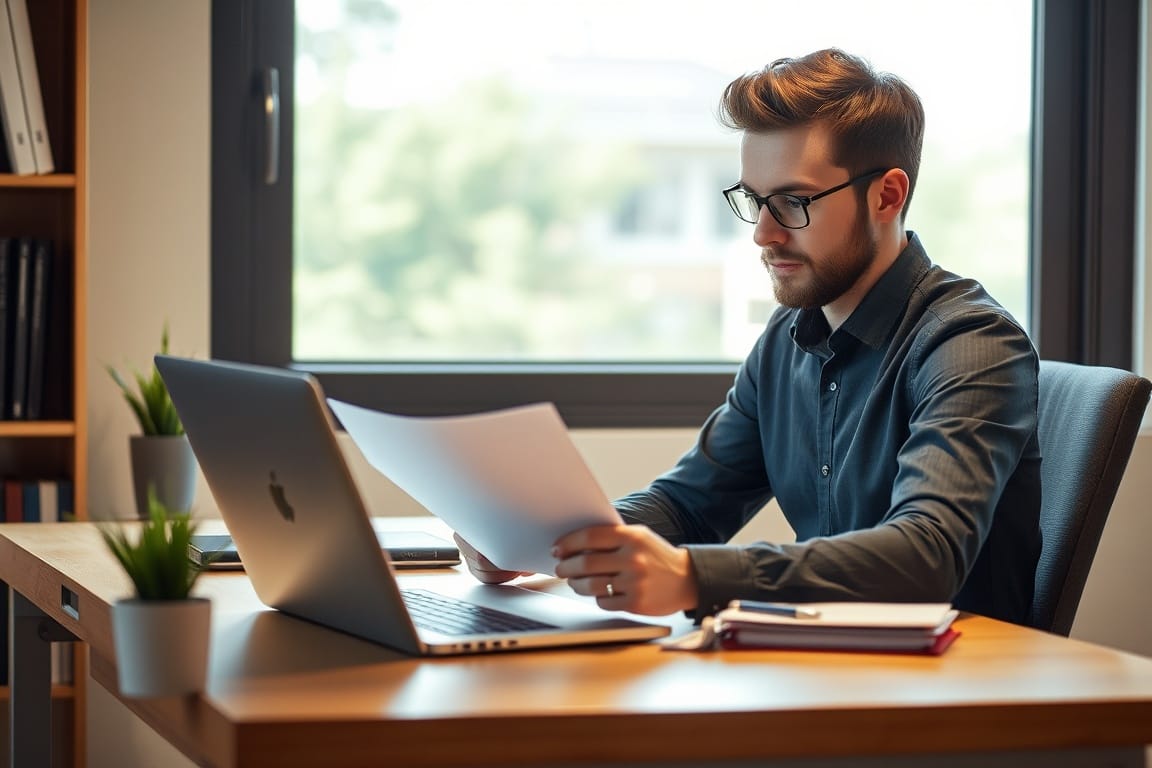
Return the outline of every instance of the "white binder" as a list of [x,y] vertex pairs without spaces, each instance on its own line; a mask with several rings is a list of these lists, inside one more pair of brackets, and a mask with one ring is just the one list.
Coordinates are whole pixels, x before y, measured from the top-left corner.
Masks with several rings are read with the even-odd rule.
[[8,10],[8,0],[0,0],[0,120],[2,120],[8,155],[14,173],[24,175],[36,173],[36,165],[28,125],[12,27]]
[[54,170],[54,166],[45,117],[44,107],[27,8],[27,0],[6,0],[22,92],[28,132],[35,164],[35,173],[48,174]]

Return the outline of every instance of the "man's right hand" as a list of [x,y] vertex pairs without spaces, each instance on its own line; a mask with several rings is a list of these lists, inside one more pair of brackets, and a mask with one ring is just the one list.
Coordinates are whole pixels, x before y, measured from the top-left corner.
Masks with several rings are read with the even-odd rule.
[[454,532],[453,537],[470,571],[481,582],[487,584],[501,584],[521,576],[534,575],[530,572],[502,570],[496,566],[486,557],[480,553],[465,540]]

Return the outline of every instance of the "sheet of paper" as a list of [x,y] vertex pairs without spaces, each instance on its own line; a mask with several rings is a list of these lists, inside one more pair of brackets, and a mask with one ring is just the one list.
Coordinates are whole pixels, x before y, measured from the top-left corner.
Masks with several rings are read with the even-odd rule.
[[895,628],[935,628],[951,622],[958,613],[947,603],[814,602],[790,604],[819,611],[818,618],[796,618],[766,613],[728,608],[719,615],[727,621],[789,626],[804,625],[812,627]]
[[329,398],[329,405],[369,463],[501,568],[554,574],[555,560],[550,553],[553,542],[563,534],[591,525],[618,524],[622,522],[580,455],[554,405],[547,403],[460,417],[406,417],[374,411]]

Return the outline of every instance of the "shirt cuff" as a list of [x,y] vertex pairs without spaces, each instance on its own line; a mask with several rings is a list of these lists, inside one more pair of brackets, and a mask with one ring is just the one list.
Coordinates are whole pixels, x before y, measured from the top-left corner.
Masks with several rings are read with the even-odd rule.
[[726,607],[750,582],[750,577],[745,572],[745,560],[739,547],[728,545],[692,545],[684,547],[688,552],[696,581],[698,593],[698,603],[694,612],[689,612],[689,616],[697,621]]

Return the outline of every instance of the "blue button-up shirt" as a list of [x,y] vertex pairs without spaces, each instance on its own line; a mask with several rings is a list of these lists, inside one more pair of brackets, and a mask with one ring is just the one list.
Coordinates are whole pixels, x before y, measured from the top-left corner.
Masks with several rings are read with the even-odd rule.
[[[715,612],[733,598],[800,601],[951,601],[960,608],[1023,624],[1028,618],[1039,551],[1040,457],[1037,439],[1037,353],[1021,326],[977,284],[931,264],[916,236],[910,232],[908,245],[841,327],[832,333],[821,310],[778,309],[738,373],[725,401],[707,420],[693,449],[647,489],[615,502],[627,522],[645,523],[670,541],[688,548],[699,589],[698,615]],[[774,496],[796,534],[797,543],[762,542],[738,547],[723,544]]]

